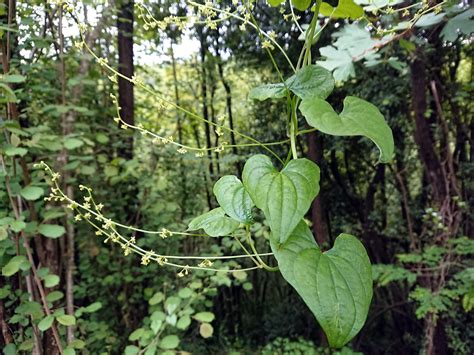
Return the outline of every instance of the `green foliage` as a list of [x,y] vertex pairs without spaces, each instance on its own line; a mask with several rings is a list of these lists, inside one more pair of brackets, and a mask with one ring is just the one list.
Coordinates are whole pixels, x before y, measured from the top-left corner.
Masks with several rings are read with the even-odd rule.
[[262,85],[252,89],[249,94],[249,98],[262,101],[270,98],[275,99],[286,97],[289,90],[302,99],[307,98],[318,97],[323,99],[327,98],[334,88],[334,79],[329,71],[317,65],[310,65],[299,70],[283,83]]
[[385,121],[383,116],[377,108],[372,104],[356,97],[349,96],[344,99],[344,110],[339,114],[336,113],[329,103],[321,99],[316,98],[309,100],[303,100],[300,106],[301,111],[310,125],[327,134],[342,136],[348,136],[361,135],[369,138],[376,144],[380,151],[380,162],[387,162],[392,159],[394,152],[394,145],[392,131]]
[[360,242],[353,236],[342,234],[337,238],[334,247],[327,252],[323,253],[315,246],[309,247],[303,246],[308,241],[304,234],[300,237],[301,241],[297,240],[298,235],[294,234],[294,240],[289,240],[289,246],[281,245],[282,255],[278,258],[282,273],[285,278],[298,292],[314,314],[325,332],[332,347],[340,348],[353,338],[360,330],[365,322],[372,297],[372,282],[370,261],[365,250]]
[[54,316],[50,315],[42,319],[38,324],[38,329],[43,332],[49,329],[52,325],[54,321]]
[[288,354],[327,355],[358,355],[363,354],[359,352],[355,352],[350,349],[346,347],[343,348],[338,351],[333,351],[329,349],[321,347],[316,347],[314,343],[301,338],[295,340],[291,340],[287,338],[278,338],[273,341],[265,346],[262,350],[261,355]]
[[461,35],[469,35],[473,32],[474,24],[474,9],[468,7],[468,9],[458,14],[452,18],[448,20],[441,33],[441,36],[448,41],[453,42]]
[[[357,334],[368,315],[373,279],[376,286],[369,324],[350,346],[365,353],[420,352],[427,320],[434,319],[445,327],[449,347],[460,354],[469,352],[474,301],[472,262],[473,240],[456,237],[469,231],[470,213],[469,111],[472,10],[449,2],[436,5],[398,1],[341,0],[322,3],[319,9],[325,25],[307,21],[316,11],[315,1],[291,1],[302,17],[294,16],[287,1],[272,0],[267,3],[281,8],[266,10],[260,2],[237,5],[228,1],[193,5],[185,3],[136,4],[133,38],[141,49],[159,43],[160,66],[144,65],[140,53],[135,59],[135,127],[119,130],[112,119],[120,110],[109,94],[116,92],[116,52],[114,36],[117,9],[109,9],[101,2],[83,2],[95,15],[105,10],[100,39],[93,43],[91,33],[83,33],[91,42],[90,52],[81,52],[81,40],[66,35],[60,54],[53,36],[59,28],[58,16],[52,16],[50,27],[37,26],[44,18],[61,10],[56,4],[28,6],[17,1],[17,22],[0,24],[0,34],[10,52],[9,72],[0,76],[2,183],[0,190],[0,265],[5,282],[0,289],[4,318],[14,342],[1,349],[7,354],[34,352],[37,325],[41,344],[50,344],[52,326],[57,329],[66,353],[123,353],[128,354],[219,353],[235,347],[245,353],[257,353],[264,343],[263,354],[353,354],[348,347],[337,351],[317,346],[319,332],[308,306],[334,347],[341,347]],[[428,120],[435,153],[441,155],[444,170],[452,152],[455,169],[447,174],[458,182],[459,196],[456,187],[442,206],[434,206],[430,174],[419,160],[420,149],[409,107],[417,107],[410,92],[409,67],[420,56],[435,81],[425,87]],[[103,201],[103,217],[89,215],[58,195],[57,188],[70,192],[83,183],[95,190],[92,201],[82,188],[72,194],[98,214],[95,204]],[[379,148],[381,163],[397,157],[390,167],[374,166],[370,150],[356,139],[327,139],[324,135],[369,137]],[[46,289],[46,307],[27,286],[36,287],[23,238],[30,243],[40,282]],[[70,256],[74,256],[74,313],[66,314],[66,275]],[[45,182],[54,185],[53,177],[32,166],[42,160],[60,171],[63,178],[48,196]],[[196,36],[200,42],[201,56],[185,59],[179,53]],[[181,44],[179,34],[190,15],[199,24]],[[75,252],[69,255],[65,226],[75,230]],[[371,269],[365,248],[354,237],[340,233],[348,230],[358,235],[377,264]],[[160,48],[171,43],[176,53],[169,63]],[[321,186],[321,210],[309,209]],[[318,246],[305,218],[310,218],[322,244]],[[203,234],[182,232],[190,220],[189,231],[198,230],[216,238],[202,238]],[[75,340],[66,344],[66,333],[74,325]],[[141,260],[129,255],[131,245],[141,251]],[[65,5],[62,20],[75,26]],[[46,264],[37,265],[42,248],[47,252]],[[442,115],[437,113],[436,86],[439,90]],[[178,272],[169,272],[162,263],[174,264]],[[264,103],[246,101],[247,96],[254,100],[283,99]],[[276,270],[274,256],[281,273],[264,273],[262,269]],[[260,60],[266,50],[273,55],[270,61]],[[72,118],[71,134],[62,127]],[[278,80],[270,71],[270,66],[278,68]],[[388,123],[395,130],[396,150]],[[0,15],[7,15],[7,5],[2,4]],[[455,205],[454,215],[442,215]],[[237,176],[245,164],[242,182]],[[327,227],[319,232],[321,218]],[[247,268],[261,269],[249,275]],[[196,218],[197,211],[210,211]],[[302,157],[309,155],[318,165]],[[435,284],[442,274],[443,284]]]
[[279,269],[283,276],[292,286],[296,288],[296,280],[294,270],[294,264],[299,253],[304,250],[318,247],[309,228],[305,222],[301,221],[293,231],[291,235],[285,243],[280,243],[271,238],[271,246],[279,265]]
[[21,270],[25,270],[29,269],[30,265],[28,261],[25,256],[21,255],[17,256],[15,256],[9,260],[7,264],[2,268],[2,275],[8,277],[9,277],[15,274]]
[[239,224],[238,222],[226,216],[225,215],[225,210],[222,208],[216,208],[200,216],[195,218],[189,223],[188,230],[192,231],[194,230],[203,229],[209,235],[214,237],[228,235],[234,231],[238,228]]
[[27,186],[20,191],[21,196],[25,198],[27,200],[36,200],[40,198],[44,193],[44,191],[42,188],[34,186]]
[[65,228],[64,227],[59,225],[45,224],[40,224],[38,227],[38,232],[44,236],[50,238],[58,238],[62,236],[65,232]]
[[338,0],[338,4],[335,8],[326,2],[322,2],[320,9],[320,13],[325,16],[335,18],[348,18],[354,20],[364,16],[364,10],[352,0]]
[[76,320],[74,316],[64,314],[56,317],[56,320],[61,324],[67,326],[75,325],[76,324]]
[[227,175],[219,179],[215,184],[213,190],[216,197],[217,201],[222,208],[230,217],[239,222],[244,223],[250,223],[252,220],[252,211],[253,203],[249,195],[245,189],[241,181],[236,176]]
[[319,169],[316,164],[306,159],[298,159],[290,161],[280,172],[276,169],[268,157],[263,155],[255,155],[246,162],[243,172],[243,183],[256,206],[263,211],[271,229],[274,240],[284,243],[309,209],[311,203],[319,191]]

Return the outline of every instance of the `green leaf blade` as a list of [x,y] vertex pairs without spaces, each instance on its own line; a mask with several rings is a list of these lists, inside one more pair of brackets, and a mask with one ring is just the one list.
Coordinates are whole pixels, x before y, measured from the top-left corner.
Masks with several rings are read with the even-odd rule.
[[252,217],[251,210],[253,206],[253,201],[240,180],[236,177],[232,175],[222,176],[215,184],[213,190],[213,191],[219,204],[225,212],[225,213],[238,222],[249,223],[252,221]]
[[35,186],[30,186],[32,185],[24,187],[20,192],[20,195],[26,199],[26,200],[33,201],[38,199],[44,194],[44,190],[42,188]]
[[316,317],[327,336],[329,343],[332,347],[339,348],[343,346],[353,338],[361,329],[365,322],[372,298],[372,276],[370,262],[363,246],[355,237],[342,233],[336,240],[334,247],[326,253],[321,253],[317,248],[308,248],[298,253],[293,267],[295,288]]
[[38,228],[38,232],[44,236],[46,237],[55,239],[60,237],[65,233],[65,229],[64,227],[59,225],[45,224],[41,224]]
[[54,316],[50,315],[41,320],[38,324],[38,329],[43,332],[49,329],[52,325],[54,320]]
[[311,5],[312,1],[313,0],[291,0],[292,5],[297,9],[301,11],[304,11]]
[[249,159],[244,167],[243,175],[243,183],[250,195],[256,206],[262,210],[269,223],[272,233],[272,237],[280,243],[284,243],[301,220],[319,191],[319,169],[317,165],[306,159],[300,159],[292,160],[280,173],[275,169],[270,159],[263,155],[256,155]]
[[276,99],[285,97],[287,91],[283,83],[279,83],[275,84],[267,84],[261,85],[255,88],[252,88],[249,93],[249,98],[252,99],[262,101],[269,99]]
[[237,229],[240,223],[226,216],[225,215],[225,211],[221,208],[216,208],[197,217],[192,220],[188,225],[188,230],[192,231],[195,230],[203,229],[209,236],[214,237],[229,235]]
[[303,99],[308,99],[314,97],[318,97],[323,99],[327,98],[334,88],[334,80],[330,71],[318,65],[310,65],[299,70],[291,77],[286,82],[287,87],[296,95]]
[[329,103],[323,100],[316,98],[309,100],[303,100],[300,106],[300,110],[310,125],[324,133],[339,136],[364,136],[370,139],[376,144],[380,151],[379,161],[384,163],[390,161],[394,154],[394,142],[392,132],[390,128],[385,121],[383,116],[377,108],[372,104],[356,97],[349,96],[344,99],[344,109],[339,115],[335,112]]
[[56,319],[59,323],[65,326],[71,326],[76,324],[76,320],[74,316],[65,314],[59,316],[57,316]]
[[322,3],[320,7],[320,14],[324,16],[338,19],[341,18],[348,18],[354,20],[364,16],[364,12],[363,8],[358,5],[352,0],[339,0],[338,4],[335,8],[325,2]]
[[303,220],[299,223],[286,242],[281,244],[277,243],[271,238],[270,241],[271,248],[278,263],[280,271],[285,280],[286,280],[295,288],[294,280],[295,280],[293,269],[295,259],[300,251],[310,248],[318,248],[317,244],[308,226]]

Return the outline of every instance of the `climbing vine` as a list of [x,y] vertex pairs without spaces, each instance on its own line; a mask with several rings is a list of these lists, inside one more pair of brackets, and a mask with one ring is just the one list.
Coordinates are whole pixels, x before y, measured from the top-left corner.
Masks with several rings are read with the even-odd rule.
[[[230,19],[240,21],[240,30],[250,28],[257,31],[261,42],[280,79],[278,83],[266,83],[252,89],[249,94],[249,100],[281,100],[286,103],[286,126],[280,128],[288,132],[288,140],[265,143],[220,123],[213,122],[179,105],[165,94],[148,86],[138,77],[126,77],[90,48],[84,39],[87,29],[87,25],[79,24],[82,38],[75,45],[94,57],[113,83],[120,77],[134,84],[136,88],[152,95],[162,107],[177,110],[189,118],[205,122],[213,127],[220,136],[231,132],[247,142],[239,144],[229,144],[225,141],[214,147],[194,147],[148,130],[140,124],[129,124],[122,119],[118,101],[115,95],[110,96],[116,108],[115,122],[123,129],[135,130],[157,147],[161,145],[174,145],[178,154],[191,154],[204,159],[207,152],[220,153],[228,148],[253,147],[260,148],[267,153],[253,155],[245,163],[241,178],[234,175],[223,176],[215,183],[213,191],[219,206],[195,218],[190,222],[186,231],[173,231],[164,227],[157,231],[146,230],[114,221],[106,216],[103,204],[96,201],[92,189],[82,185],[78,188],[84,193],[83,200],[73,199],[61,189],[60,176],[44,162],[37,164],[38,168],[44,169],[52,186],[51,193],[45,200],[64,203],[74,212],[76,221],[84,220],[94,228],[97,236],[104,238],[104,243],[118,243],[125,256],[138,253],[144,266],[152,262],[177,268],[179,277],[183,277],[194,270],[229,272],[263,269],[270,271],[279,271],[286,281],[297,291],[314,315],[326,334],[330,345],[338,349],[349,342],[361,329],[365,322],[372,298],[372,274],[370,261],[363,245],[354,235],[340,233],[331,249],[322,251],[304,218],[319,191],[320,169],[314,162],[298,156],[297,137],[315,131],[334,136],[361,136],[372,141],[379,150],[378,163],[388,163],[394,154],[394,144],[392,132],[378,108],[369,102],[358,97],[348,96],[344,99],[342,112],[337,112],[327,100],[336,85],[335,77],[340,80],[340,67],[315,62],[312,55],[321,33],[332,18],[354,19],[364,17],[364,9],[351,0],[341,2],[335,7],[321,1],[293,0],[289,4],[290,12],[282,16],[294,23],[302,33],[304,44],[300,56],[293,61],[278,43],[274,33],[262,31],[253,14],[255,10],[253,1],[233,2],[233,8],[221,9],[208,2],[202,4],[191,1],[186,2],[195,12],[194,16],[179,17],[173,16],[161,21],[155,19],[147,7],[139,2],[136,6],[147,29],[163,29],[172,24],[180,29],[197,24],[215,28],[219,22]],[[177,235],[197,238],[231,236],[243,250],[241,255],[168,255],[138,246],[136,236],[127,236],[128,231],[157,235],[164,239]],[[258,251],[251,232],[251,225],[262,214],[271,231],[267,251]],[[405,31],[427,13],[436,12],[440,4],[432,8],[424,4],[412,19],[398,31]],[[250,267],[214,267],[215,261],[248,260],[255,264]],[[293,72],[289,77],[285,78],[274,57],[276,51],[285,58]],[[366,50],[361,58],[397,37],[391,29],[386,32],[393,36]],[[297,10],[304,11],[309,8],[312,20],[307,24],[300,24]],[[280,156],[271,148],[277,145],[287,147],[288,155]],[[270,6],[281,6],[284,14],[285,1],[268,1]],[[270,265],[261,258],[273,255],[276,263]],[[327,16],[327,20],[322,27],[318,21],[319,15]],[[76,18],[73,7],[65,3],[65,7]],[[302,120],[309,128],[301,129]],[[410,7],[396,10],[407,11]]]

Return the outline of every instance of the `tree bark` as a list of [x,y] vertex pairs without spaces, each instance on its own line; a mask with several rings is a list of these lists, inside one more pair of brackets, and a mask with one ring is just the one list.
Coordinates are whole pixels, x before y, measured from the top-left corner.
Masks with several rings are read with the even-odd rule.
[[[232,109],[232,93],[230,85],[225,78],[224,73],[223,66],[220,56],[218,59],[218,70],[220,78],[226,93],[226,108],[228,117],[230,132],[230,140],[232,147],[232,152],[237,158],[238,155],[234,130],[234,123]],[[242,165],[240,161],[236,161],[236,166],[239,177],[242,172]]]
[[417,56],[414,60],[411,65],[412,99],[412,105],[414,113],[415,125],[415,141],[418,147],[418,151],[424,167],[426,171],[428,180],[431,187],[431,191],[434,201],[440,205],[446,196],[447,192],[445,182],[445,175],[440,161],[435,149],[435,145],[430,126],[425,114],[427,109],[426,88],[426,78],[424,58],[423,59],[419,50]]
[[[207,50],[207,46],[203,27],[198,27],[198,33],[200,44],[201,85],[202,105],[202,113],[203,117],[206,121],[204,123],[206,142],[207,149],[212,146],[209,120],[209,116],[207,92],[207,83],[205,63]],[[210,149],[208,149],[207,154],[209,162],[209,172],[212,180],[214,176],[214,171],[212,153]]]
[[[128,78],[132,78],[134,74],[133,43],[134,5],[134,0],[123,0],[118,5],[117,27],[118,31],[118,72]],[[134,125],[134,88],[131,82],[119,76],[118,81],[119,92],[118,90],[118,100],[121,111],[121,118],[126,124]],[[120,154],[124,159],[131,159],[133,156],[133,135],[128,135],[124,142],[124,148],[121,149]]]
[[[322,193],[321,188],[318,195],[313,201],[310,213],[311,213],[312,228],[317,242],[321,246],[328,241],[328,227],[323,208],[322,199]],[[308,142],[308,148],[307,157],[314,162],[320,167],[323,159],[323,146],[322,137],[318,133],[314,132],[310,132],[307,136]]]

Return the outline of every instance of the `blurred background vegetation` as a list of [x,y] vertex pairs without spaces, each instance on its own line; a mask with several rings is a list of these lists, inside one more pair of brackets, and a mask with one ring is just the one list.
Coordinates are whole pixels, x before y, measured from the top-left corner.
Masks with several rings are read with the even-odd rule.
[[[68,196],[82,199],[81,184],[92,187],[96,200],[104,204],[104,213],[113,220],[151,230],[185,230],[190,219],[216,206],[211,186],[224,174],[239,174],[248,156],[264,151],[257,147],[226,148],[200,158],[191,153],[180,154],[172,144],[163,145],[115,124],[116,108],[109,94],[118,96],[123,120],[192,146],[203,147],[250,143],[241,137],[221,132],[176,110],[130,82],[115,78],[80,45],[79,23],[87,23],[84,40],[94,53],[126,76],[135,77],[188,110],[265,142],[287,140],[285,106],[278,101],[254,102],[247,99],[250,88],[279,80],[255,30],[230,17],[209,25],[179,26],[165,19],[171,16],[189,17],[198,10],[186,1],[87,0],[72,2],[72,15],[61,1],[3,0],[0,4],[1,55],[3,74],[0,78],[1,181],[0,190],[0,353],[57,354],[59,338],[65,354],[150,354],[178,353],[211,354],[418,354],[468,354],[474,352],[474,225],[473,216],[474,130],[472,98],[473,12],[467,1],[354,1],[364,8],[362,19],[332,18],[312,50],[314,59],[333,72],[339,84],[328,100],[338,109],[345,95],[359,96],[378,106],[394,132],[396,153],[392,163],[376,165],[377,151],[367,139],[330,137],[313,132],[298,138],[298,151],[321,166],[321,192],[307,216],[320,246],[327,250],[340,232],[355,234],[364,244],[374,265],[374,297],[365,327],[347,347],[336,352],[327,348],[327,343],[311,312],[279,274],[262,270],[227,274],[194,271],[179,278],[179,271],[152,263],[144,267],[136,255],[124,256],[120,247],[103,241],[86,222],[75,222],[72,214],[61,204],[43,200],[49,188],[44,172],[33,165],[43,160],[61,174],[61,186]],[[239,252],[234,239],[172,236],[165,238],[136,232],[137,245],[169,255],[225,255]],[[260,0],[254,3],[253,14],[263,31],[271,32],[295,63],[304,42],[291,17],[289,2],[275,8]],[[260,251],[265,251],[269,227],[258,218],[252,229]],[[238,11],[240,2],[223,0],[211,4],[220,10]],[[272,51],[285,78],[292,70],[280,53]],[[435,9],[414,24],[406,25],[425,5]],[[310,22],[311,11],[295,11],[301,25]],[[281,157],[288,155],[288,144],[274,147]],[[239,266],[233,261],[214,264],[223,267]],[[321,26],[328,22],[328,16],[320,16]]]

